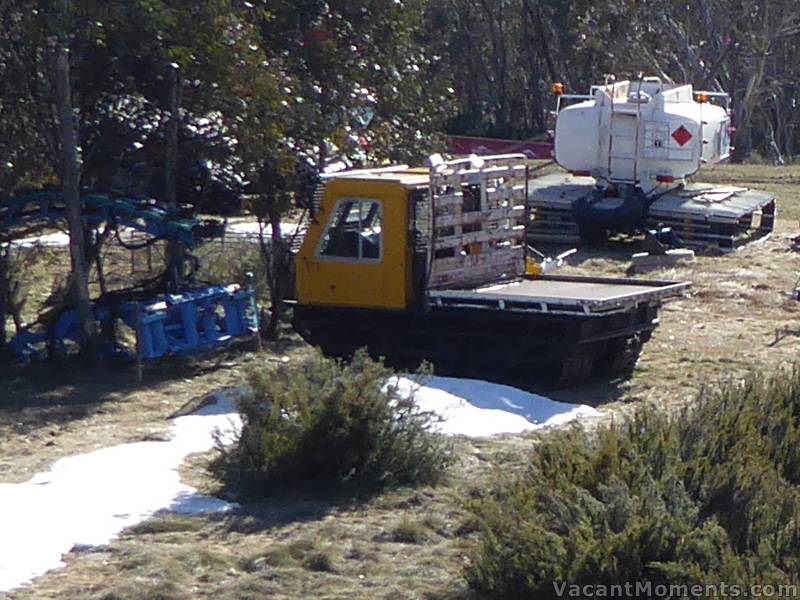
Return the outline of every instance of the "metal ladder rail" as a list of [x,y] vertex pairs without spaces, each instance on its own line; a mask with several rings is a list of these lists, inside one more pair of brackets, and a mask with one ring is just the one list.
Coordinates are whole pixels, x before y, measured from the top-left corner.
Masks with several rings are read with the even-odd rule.
[[[632,136],[627,135],[623,136],[615,132],[614,124],[615,116],[619,112],[615,109],[614,102],[615,86],[617,82],[612,82],[611,87],[611,107],[609,119],[608,130],[609,139],[608,142],[608,180],[612,181],[612,162],[614,159],[621,160],[633,160],[633,184],[637,184],[639,180],[638,174],[639,166],[639,148],[641,121],[641,101],[636,101],[636,119],[634,135]],[[614,137],[625,137],[633,139],[633,148],[632,157],[619,155],[619,156],[614,155]],[[643,83],[643,78],[638,79],[637,100]]]
[[639,77],[636,101],[637,107],[634,149],[634,163],[633,167],[634,179],[634,185],[639,184],[638,171],[639,146],[641,117],[641,91],[643,80],[643,76]]

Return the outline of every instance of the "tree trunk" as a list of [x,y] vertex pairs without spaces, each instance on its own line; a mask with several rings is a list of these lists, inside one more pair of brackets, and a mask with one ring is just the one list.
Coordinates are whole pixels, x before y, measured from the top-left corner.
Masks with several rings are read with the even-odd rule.
[[176,65],[172,64],[168,66],[169,80],[169,91],[168,102],[169,120],[167,124],[166,139],[165,164],[164,183],[165,181],[165,200],[170,207],[175,207],[176,203],[176,183],[175,174],[177,159],[178,131],[178,70]]
[[[170,116],[167,126],[164,174],[164,199],[170,209],[177,209],[176,178],[177,157],[178,153],[179,97],[179,74],[177,65],[171,64],[169,68],[169,90],[168,109]],[[171,291],[178,292],[183,285],[183,263],[184,251],[180,243],[175,240],[167,240],[165,252],[168,285]]]
[[81,220],[80,169],[77,151],[77,138],[72,105],[68,50],[62,42],[58,44],[56,59],[56,109],[60,123],[61,167],[60,176],[63,194],[67,208],[67,219],[69,227],[70,240],[69,244],[71,265],[71,296],[78,316],[81,336],[81,352],[91,364],[97,363],[98,357],[96,326],[90,299],[88,279],[88,268],[85,257],[83,228]]
[[544,60],[551,82],[555,83],[559,80],[554,63],[548,42],[546,32],[547,30],[543,22],[543,18],[540,5],[536,5],[535,11],[528,0],[523,0],[523,7],[531,21],[536,27],[540,44],[541,54]]
[[102,250],[102,245],[104,241],[104,237],[98,234],[95,239],[94,245],[92,249],[93,259],[97,275],[101,295],[105,296],[108,293],[105,275],[103,267]]
[[271,230],[271,251],[269,255],[268,284],[269,282],[271,303],[270,312],[270,319],[265,332],[267,339],[276,340],[279,336],[279,326],[283,317],[285,292],[287,288],[288,266],[288,248],[281,234],[281,216],[277,201],[272,201],[269,208],[269,219]]
[[8,340],[5,327],[7,318],[11,317],[13,322],[16,336],[21,333],[23,327],[22,312],[27,302],[27,296],[21,288],[20,273],[13,263],[13,247],[9,240],[4,246],[0,246],[0,352]]

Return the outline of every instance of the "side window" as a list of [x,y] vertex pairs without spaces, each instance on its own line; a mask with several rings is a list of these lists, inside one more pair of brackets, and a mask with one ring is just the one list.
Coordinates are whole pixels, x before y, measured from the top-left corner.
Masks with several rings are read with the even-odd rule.
[[319,252],[319,257],[340,258],[347,258],[357,260],[380,260],[382,256],[382,207],[379,201],[368,200],[344,199],[338,203],[329,221],[323,237]]

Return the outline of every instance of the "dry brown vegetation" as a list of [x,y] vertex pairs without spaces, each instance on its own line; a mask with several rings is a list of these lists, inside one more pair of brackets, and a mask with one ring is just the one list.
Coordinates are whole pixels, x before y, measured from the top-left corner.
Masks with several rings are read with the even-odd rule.
[[[31,587],[8,594],[10,598],[83,598],[131,600],[159,598],[408,598],[469,598],[462,569],[475,542],[475,524],[463,501],[480,494],[496,479],[523,466],[537,434],[457,441],[458,461],[447,482],[436,488],[394,490],[365,501],[344,497],[281,496],[243,504],[240,514],[220,518],[164,516],[126,532],[107,547],[66,556],[67,567],[41,576]],[[631,381],[588,385],[548,394],[556,399],[597,405],[610,419],[646,402],[669,410],[693,399],[699,388],[755,370],[770,371],[783,364],[795,362],[800,350],[800,304],[790,297],[800,273],[800,257],[789,249],[800,219],[800,167],[777,168],[753,165],[716,167],[705,172],[702,180],[747,185],[774,192],[779,198],[779,221],[772,238],[724,257],[699,257],[693,264],[649,274],[652,278],[692,280],[695,284],[689,296],[669,303],[661,313],[661,324],[646,347]],[[149,369],[141,386],[129,370],[80,375],[59,367],[41,367],[5,376],[0,395],[0,482],[23,481],[61,457],[103,446],[166,435],[171,415],[217,389],[240,384],[247,366],[286,355],[293,361],[302,360],[307,347],[291,336],[282,344],[257,353],[241,348],[190,363],[166,363]],[[591,274],[624,275],[635,246],[629,243],[582,251],[569,271]],[[184,465],[183,479],[207,492],[219,491],[220,484],[207,473],[208,456],[197,456]]]

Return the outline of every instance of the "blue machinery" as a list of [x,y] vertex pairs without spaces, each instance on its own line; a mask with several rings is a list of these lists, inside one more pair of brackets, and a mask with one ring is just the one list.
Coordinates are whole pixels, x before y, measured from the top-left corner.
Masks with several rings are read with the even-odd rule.
[[[255,335],[258,331],[258,311],[253,290],[242,290],[236,286],[211,286],[184,290],[178,294],[166,294],[144,300],[120,299],[114,302],[96,303],[93,310],[100,331],[115,333],[104,343],[103,354],[107,356],[135,358],[139,361],[150,361],[169,355],[185,356],[220,348],[236,338]],[[191,249],[204,241],[222,235],[225,226],[216,221],[200,221],[159,207],[150,200],[118,198],[103,194],[92,194],[82,197],[82,220],[94,226],[107,223],[117,230],[121,225],[143,232],[155,239],[172,239]],[[66,310],[46,329],[23,331],[7,344],[7,349],[21,361],[47,357],[51,353],[67,353],[69,344],[80,344],[80,329],[75,310]],[[29,227],[52,224],[65,218],[65,206],[61,194],[56,192],[37,192],[11,197],[0,204],[0,231],[23,226]],[[116,342],[116,333],[121,324],[132,330],[136,340],[135,353]]]
[[171,353],[190,353],[213,349],[237,337],[258,333],[258,313],[253,292],[249,290],[240,290],[235,286],[228,287],[214,286],[197,291],[187,292],[180,295],[168,295],[160,302],[152,306],[138,307],[139,313],[138,345],[143,359],[156,359]]
[[[94,227],[105,222],[116,228],[128,227],[158,239],[172,239],[192,248],[205,240],[218,237],[224,233],[224,225],[218,221],[201,221],[192,217],[187,217],[177,210],[165,209],[149,198],[132,199],[95,193],[82,196],[82,220]],[[0,231],[21,227],[46,226],[66,219],[66,205],[60,192],[50,191],[38,191],[16,195],[0,202]]]
[[[188,355],[218,348],[238,337],[253,335],[258,332],[258,314],[253,291],[240,290],[235,286],[213,286],[177,295],[165,295],[147,302],[127,301],[112,307],[94,307],[95,317],[100,327],[119,326],[119,320],[136,334],[136,353],[131,353],[118,344],[108,344],[102,350],[106,356],[140,359],[144,361],[158,359],[168,355]],[[80,344],[79,322],[75,311],[69,310],[61,314],[52,328],[40,332],[25,331],[11,340],[7,348],[23,361],[47,357],[48,343],[52,343],[54,351],[59,354],[66,354],[68,343]]]

